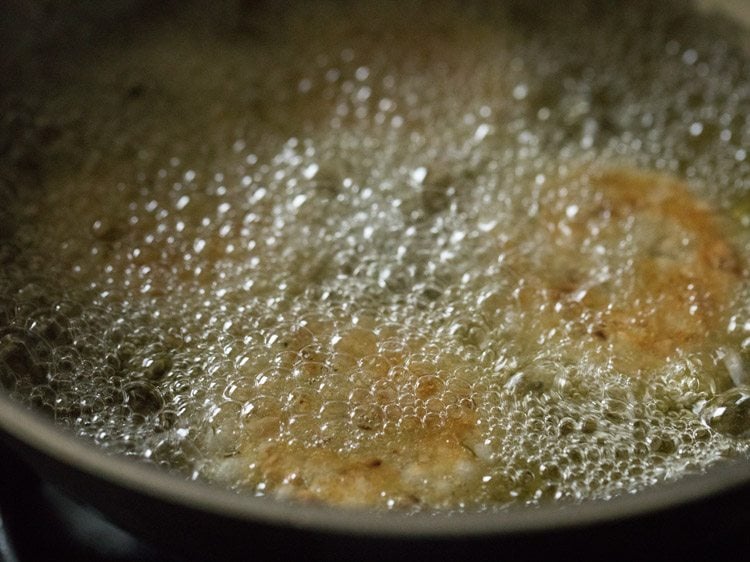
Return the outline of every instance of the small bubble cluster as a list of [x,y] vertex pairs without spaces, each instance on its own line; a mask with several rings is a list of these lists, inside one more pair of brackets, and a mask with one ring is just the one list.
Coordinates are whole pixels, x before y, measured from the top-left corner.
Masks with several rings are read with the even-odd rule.
[[14,139],[0,158],[0,310],[0,384],[5,391],[102,448],[249,494],[391,509],[493,510],[511,505],[613,498],[747,455],[750,447],[750,158],[750,59],[740,46],[748,32],[674,2],[636,2],[603,8],[586,1],[541,10],[532,3],[444,3],[305,5],[258,14],[250,6],[227,22],[188,8],[166,33],[99,48],[105,58],[60,55],[59,72],[68,79],[51,94],[35,71],[0,97],[0,140]]

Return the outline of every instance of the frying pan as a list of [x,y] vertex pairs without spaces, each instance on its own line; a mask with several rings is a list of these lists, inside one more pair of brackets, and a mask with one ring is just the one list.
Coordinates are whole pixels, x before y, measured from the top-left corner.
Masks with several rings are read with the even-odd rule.
[[[519,508],[497,513],[423,513],[415,515],[342,510],[320,505],[304,505],[267,498],[248,497],[198,482],[190,482],[155,468],[124,458],[107,455],[16,403],[0,392],[0,437],[33,480],[41,479],[78,501],[84,502],[118,525],[153,544],[170,549],[189,559],[272,559],[283,558],[328,559],[343,557],[387,560],[453,556],[506,557],[540,555],[594,555],[616,557],[642,554],[688,556],[721,548],[722,536],[735,535],[746,547],[750,516],[750,462],[740,461],[717,466],[704,474],[691,476],[609,501],[593,501],[574,506],[549,505],[536,508]],[[127,18],[155,17],[166,10],[164,3],[156,9],[141,1],[71,2],[64,11],[55,10],[54,3],[13,0],[1,10],[0,38],[5,42],[3,58],[8,59],[43,35],[48,44],[63,38],[82,41],[95,30],[110,28]],[[750,25],[750,5],[744,0],[707,1],[701,3]]]

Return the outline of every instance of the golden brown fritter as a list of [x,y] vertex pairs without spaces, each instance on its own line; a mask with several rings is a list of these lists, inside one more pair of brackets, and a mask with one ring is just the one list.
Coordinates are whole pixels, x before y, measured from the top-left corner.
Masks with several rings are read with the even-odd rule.
[[[510,267],[516,272],[519,286],[504,299],[488,299],[484,304],[488,315],[501,315],[505,306],[521,307],[526,319],[514,337],[531,341],[543,341],[550,334],[567,334],[557,352],[561,356],[586,352],[628,376],[648,375],[676,356],[715,347],[721,338],[731,295],[743,276],[742,261],[730,244],[718,214],[678,179],[662,174],[621,169],[576,174],[550,187],[557,195],[530,225],[530,237],[540,241],[535,250],[510,256]],[[309,415],[317,421],[333,412],[331,427],[345,433],[352,426],[341,422],[344,417],[363,431],[375,430],[371,441],[351,451],[342,446],[341,434],[323,438],[315,448],[247,434],[239,456],[252,464],[257,480],[284,496],[344,505],[378,505],[387,496],[391,505],[406,506],[421,502],[434,506],[452,505],[487,473],[489,459],[482,454],[482,440],[487,437],[470,390],[472,382],[454,374],[466,367],[464,358],[449,354],[435,355],[427,336],[409,338],[381,327],[374,318],[360,318],[341,331],[331,320],[311,320],[281,343],[280,366],[313,384],[339,375],[356,389],[343,393],[337,420],[335,403],[319,410],[308,408],[309,394],[296,397],[301,425]],[[269,437],[288,421],[278,410],[265,418]]]
[[[677,351],[688,353],[711,345],[711,337],[724,330],[728,304],[743,275],[740,258],[731,246],[719,216],[708,204],[691,193],[686,184],[673,177],[661,174],[622,169],[612,169],[579,176],[565,182],[572,186],[566,205],[544,211],[546,224],[551,225],[549,247],[555,254],[555,263],[565,265],[537,272],[539,282],[547,291],[547,297],[563,308],[561,314],[570,319],[581,319],[587,333],[598,340],[619,369],[630,374],[659,367]],[[619,262],[605,259],[611,253]]]

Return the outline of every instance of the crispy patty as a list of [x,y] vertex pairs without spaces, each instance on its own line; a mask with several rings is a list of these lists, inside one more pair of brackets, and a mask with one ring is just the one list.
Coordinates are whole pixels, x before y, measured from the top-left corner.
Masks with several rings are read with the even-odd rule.
[[[719,346],[730,300],[743,275],[742,262],[724,233],[721,217],[704,201],[692,194],[685,183],[671,176],[626,169],[579,172],[548,186],[550,204],[531,217],[523,239],[509,241],[508,268],[514,272],[518,286],[506,295],[484,301],[488,323],[514,309],[522,310],[527,320],[516,329],[514,338],[560,346],[551,353],[561,356],[583,353],[629,377],[648,377],[674,358]],[[350,451],[322,443],[313,448],[271,439],[283,424],[289,424],[278,409],[267,411],[250,425],[238,457],[253,467],[255,477],[282,495],[346,505],[377,505],[387,495],[392,504],[404,506],[422,502],[432,505],[452,505],[483,478],[491,461],[485,450],[486,429],[482,427],[469,380],[456,374],[467,366],[463,357],[442,354],[432,356],[428,337],[415,337],[403,343],[399,335],[377,327],[377,318],[359,318],[355,324],[339,318],[336,331],[332,320],[311,321],[278,344],[281,367],[296,371],[301,379],[334,377],[341,373],[370,392],[351,393],[340,411],[363,430],[385,427],[367,446]],[[328,413],[305,408],[311,397],[297,396],[300,425],[309,416],[329,416],[331,430],[347,431],[331,405]],[[497,482],[498,496],[513,487],[513,482]],[[403,404],[417,405],[405,416]]]

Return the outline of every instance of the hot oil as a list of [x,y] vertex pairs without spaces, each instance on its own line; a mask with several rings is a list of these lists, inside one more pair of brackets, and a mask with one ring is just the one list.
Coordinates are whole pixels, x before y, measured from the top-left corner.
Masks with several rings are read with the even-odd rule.
[[5,97],[4,130],[21,131],[2,161],[8,203],[2,242],[0,368],[1,382],[14,398],[33,405],[101,447],[244,492],[385,508],[496,509],[507,505],[614,497],[698,471],[749,452],[750,300],[746,256],[750,255],[749,58],[739,45],[744,35],[729,22],[670,4],[637,3],[604,10],[592,2],[538,12],[525,2],[496,6],[407,2],[395,7],[327,4],[229,18],[190,10],[126,43],[103,44],[88,64],[59,61],[64,79],[53,88],[33,72]]

